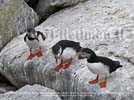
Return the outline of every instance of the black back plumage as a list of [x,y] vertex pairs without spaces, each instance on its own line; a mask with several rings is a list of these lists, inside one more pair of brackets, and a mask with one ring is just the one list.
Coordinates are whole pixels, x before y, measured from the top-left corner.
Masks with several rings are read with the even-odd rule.
[[58,54],[58,52],[61,46],[62,50],[63,50],[68,47],[73,48],[75,51],[76,49],[76,52],[80,51],[81,49],[80,43],[78,42],[76,42],[68,40],[62,40],[60,41],[53,46],[52,49],[54,54]]
[[89,59],[86,60],[90,63],[99,63],[99,62],[104,64],[105,65],[109,66],[109,72],[112,73],[113,72],[120,67],[122,67],[122,64],[121,66],[119,61],[113,61],[113,60],[106,57],[98,56],[96,55],[94,51],[88,48],[85,48],[85,51],[83,48],[83,52],[90,53],[91,55]]
[[114,61],[108,58],[100,56],[97,56],[94,60],[94,62],[97,62],[95,63],[99,62],[103,63],[105,65],[109,66],[109,71],[110,73],[114,72],[117,68],[122,67],[119,62],[120,61]]

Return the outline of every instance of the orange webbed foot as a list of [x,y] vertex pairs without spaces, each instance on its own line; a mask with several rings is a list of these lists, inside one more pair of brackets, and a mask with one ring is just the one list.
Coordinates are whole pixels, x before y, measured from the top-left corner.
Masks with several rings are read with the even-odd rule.
[[68,69],[71,65],[72,63],[72,59],[70,62],[64,65],[64,69]]
[[36,56],[39,57],[43,56],[43,55],[42,51],[40,51],[36,53]]
[[54,70],[58,72],[59,72],[59,71],[63,66],[64,65],[60,64],[56,66]]
[[31,52],[27,59],[27,60],[31,60],[36,56],[33,54]]
[[98,79],[93,80],[89,81],[90,84],[94,84],[98,83]]
[[98,74],[95,80],[93,80],[89,81],[90,84],[94,84],[98,83],[99,79],[98,81],[99,77],[99,76]]
[[65,63],[64,69],[68,69],[71,65],[70,63],[66,64]]
[[100,83],[99,84],[101,88],[105,88],[106,86],[106,81]]

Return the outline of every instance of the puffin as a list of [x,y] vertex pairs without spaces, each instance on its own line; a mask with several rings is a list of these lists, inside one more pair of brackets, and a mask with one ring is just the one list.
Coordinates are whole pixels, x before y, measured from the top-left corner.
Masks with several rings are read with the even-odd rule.
[[87,65],[89,70],[93,73],[97,75],[96,79],[89,81],[90,84],[95,84],[99,82],[99,76],[101,75],[105,76],[105,77],[104,81],[99,83],[100,88],[104,88],[106,87],[107,79],[109,75],[110,74],[115,71],[119,68],[123,66],[119,64],[121,63],[119,61],[115,61],[109,58],[101,56],[97,56],[95,52],[92,50],[88,48],[83,48],[80,55],[79,54],[79,59],[87,59],[87,63],[88,61]]
[[[25,37],[24,35],[24,40],[28,46],[30,51],[30,55],[28,56],[27,60],[32,60],[34,56],[35,58],[35,56],[39,57],[43,56],[43,54],[41,48],[41,41],[45,41],[46,37],[42,32],[38,31],[37,31],[33,28],[29,28],[30,29],[27,29]],[[34,48],[39,48],[39,51],[35,54],[32,53],[32,49],[36,49]]]
[[82,47],[81,47],[79,42],[77,42],[69,40],[61,40],[55,44],[52,48],[52,52],[55,58],[57,64],[59,59],[60,60],[60,64],[59,64],[53,69],[58,72],[59,72],[59,70],[63,68],[64,69],[68,69],[73,62],[73,59],[75,59],[75,57],[79,57],[80,52]]

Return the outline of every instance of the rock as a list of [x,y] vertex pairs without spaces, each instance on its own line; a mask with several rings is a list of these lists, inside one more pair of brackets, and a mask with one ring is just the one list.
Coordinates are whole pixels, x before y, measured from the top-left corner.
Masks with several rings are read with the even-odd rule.
[[0,82],[0,94],[3,94],[9,91],[13,91],[17,89],[17,88],[10,83],[8,82]]
[[[34,8],[38,15],[41,20],[43,20],[47,18],[49,16],[57,11],[62,9],[68,6],[70,6],[78,4],[79,2],[83,2],[88,0],[36,0],[36,4],[37,2],[36,6],[33,6],[36,8]],[[33,4],[32,0],[31,1],[31,3],[29,2],[32,6],[33,5],[32,2]]]
[[22,33],[28,28],[36,26],[38,23],[38,17],[36,13],[22,0],[1,0],[0,3],[0,51],[1,49],[1,48],[15,36],[20,35],[18,34]]
[[2,94],[12,90],[16,90],[16,87],[11,84],[5,77],[2,77],[4,76],[0,74],[0,94]]
[[18,90],[14,92],[11,92],[13,91],[3,94],[5,95],[0,95],[0,99],[3,100],[61,100],[54,90],[47,88],[39,85],[35,85],[29,86],[31,85],[27,85]]
[[[133,9],[134,3],[129,0],[91,0],[71,8],[60,11],[53,15],[49,17],[46,21],[35,29],[41,31],[47,35],[47,39],[43,44],[44,49],[43,50],[45,55],[41,58],[36,58],[31,61],[27,61],[26,59],[28,55],[28,46],[24,43],[23,38],[25,34],[19,36],[15,38],[4,48],[0,54],[0,71],[11,83],[17,87],[25,86],[23,85],[27,84],[33,84],[37,83],[56,90],[60,92],[67,92],[67,95],[64,97],[68,100],[72,99],[73,100],[78,100],[78,98],[85,100],[100,100],[100,98],[103,100],[134,100],[133,92],[134,94],[134,58],[133,54],[134,54],[133,48],[134,42],[134,29],[133,25],[134,21],[133,14]],[[119,60],[123,66],[123,68],[119,69],[113,73],[108,77],[107,88],[101,89],[98,84],[94,85],[89,84],[88,81],[95,78],[97,76],[90,72],[87,68],[87,64],[86,60],[76,61],[70,68],[66,70],[62,70],[62,71],[58,73],[53,70],[56,65],[55,60],[50,49],[55,43],[62,39],[68,39],[81,42],[82,47],[88,47],[94,50],[99,55],[105,56],[111,58],[115,60]],[[75,79],[73,73],[77,73],[77,77]]]

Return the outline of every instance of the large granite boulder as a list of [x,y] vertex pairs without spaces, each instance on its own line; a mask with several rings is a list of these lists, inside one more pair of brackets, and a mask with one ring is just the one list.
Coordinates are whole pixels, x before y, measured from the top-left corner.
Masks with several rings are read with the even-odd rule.
[[28,6],[24,1],[25,0],[1,0],[0,3],[0,51],[1,49],[1,48],[15,36],[16,36],[21,33],[22,33],[28,28],[36,26],[38,23],[38,18],[37,14],[33,11],[33,9]]
[[[43,44],[44,49],[43,50],[45,54],[42,58],[35,58],[31,61],[27,61],[26,59],[28,55],[28,48],[23,39],[25,34],[19,36],[15,38],[4,48],[0,54],[0,71],[7,79],[11,81],[11,83],[17,87],[25,86],[23,85],[28,84],[35,84],[35,83],[43,85],[47,87],[55,89],[56,91],[63,92],[71,93],[76,96],[69,96],[71,97],[66,96],[67,99],[78,100],[78,96],[83,100],[90,100],[88,99],[97,100],[112,100],[116,99],[119,100],[134,100],[133,92],[134,94],[134,58],[133,54],[134,54],[133,48],[134,42],[134,26],[133,28],[134,18],[133,12],[134,8],[134,2],[131,2],[131,0],[91,0],[71,8],[60,11],[48,18],[46,21],[35,29],[41,31],[47,35],[47,39]],[[79,61],[76,59],[72,66],[66,70],[62,70],[58,73],[53,70],[56,65],[55,60],[51,52],[51,48],[55,43],[62,39],[68,39],[72,40],[79,41],[83,47],[88,47],[94,50],[99,55],[105,56],[120,61],[124,68],[119,69],[113,73],[109,76],[106,89],[101,89],[98,84],[94,85],[89,84],[88,81],[95,78],[96,76],[90,72],[87,68],[87,64],[86,60]],[[77,77],[75,79],[73,73],[77,73]]]
[[43,20],[47,18],[49,16],[57,11],[69,6],[75,5],[81,2],[88,1],[86,0],[33,0],[36,2],[35,6],[33,3],[32,5],[33,1],[32,0],[28,2],[30,3],[29,4],[34,7],[35,10],[39,16],[40,19]]
[[0,95],[0,99],[3,100],[61,100],[59,96],[58,96],[54,90],[47,88],[39,85],[35,85],[29,86],[31,85],[27,85],[18,90],[14,92],[13,91],[5,93],[6,94]]

